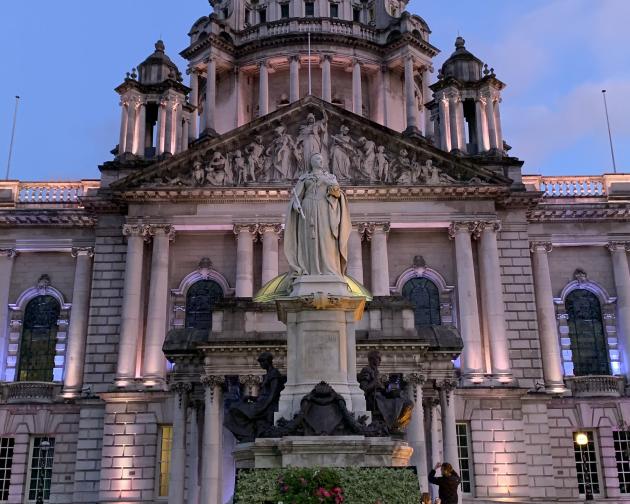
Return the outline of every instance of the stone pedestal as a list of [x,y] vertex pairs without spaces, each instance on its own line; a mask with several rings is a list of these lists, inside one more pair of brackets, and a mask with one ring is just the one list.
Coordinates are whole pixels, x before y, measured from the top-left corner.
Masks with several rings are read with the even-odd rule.
[[239,444],[233,451],[236,468],[253,468],[260,469],[292,467],[401,467],[408,466],[413,450],[406,442],[387,438],[368,438],[361,436],[306,436],[263,439],[259,438],[255,442]]
[[315,276],[307,275],[295,279],[291,296],[277,300],[278,318],[287,325],[287,383],[280,397],[279,410],[276,414],[276,420],[280,418],[292,419],[294,415],[299,412],[301,399],[307,394],[321,381],[325,381],[339,394],[345,399],[347,409],[355,414],[356,419],[361,415],[367,415],[365,397],[357,381],[355,331],[354,323],[362,317],[366,298],[352,296],[345,281],[335,276]]

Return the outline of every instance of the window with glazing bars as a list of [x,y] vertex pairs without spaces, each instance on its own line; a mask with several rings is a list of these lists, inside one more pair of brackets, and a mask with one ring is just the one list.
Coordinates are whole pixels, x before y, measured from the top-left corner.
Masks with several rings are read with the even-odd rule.
[[470,445],[469,427],[467,423],[457,423],[456,426],[457,442],[459,461],[459,472],[461,479],[461,487],[463,493],[471,493],[472,485],[472,465]]
[[311,17],[314,16],[314,2],[310,1],[306,1],[304,5],[305,7],[305,16]]
[[283,3],[280,5],[281,9],[281,18],[289,18],[290,12],[288,3]]
[[615,457],[619,482],[619,488],[620,492],[625,494],[630,493],[630,431],[614,431],[613,434]]
[[[41,492],[44,502],[50,498],[51,485],[54,455],[55,438],[51,437],[38,437],[32,439],[29,477],[28,496],[28,501],[35,501]],[[48,443],[46,447],[44,441]]]
[[593,431],[585,431],[589,442],[585,446],[580,446],[576,440],[576,433],[573,434],[574,452],[575,461],[577,473],[578,487],[580,495],[585,495],[586,485],[591,485],[592,494],[600,494],[600,484],[598,468],[598,462],[597,451]]
[[171,425],[160,425],[160,432],[159,458],[158,465],[159,472],[158,483],[158,496],[163,497],[168,496],[169,488],[169,477],[172,446],[172,439],[173,433]]
[[13,457],[14,443],[14,438],[4,437],[0,437],[0,501],[7,501],[9,496],[9,490]]

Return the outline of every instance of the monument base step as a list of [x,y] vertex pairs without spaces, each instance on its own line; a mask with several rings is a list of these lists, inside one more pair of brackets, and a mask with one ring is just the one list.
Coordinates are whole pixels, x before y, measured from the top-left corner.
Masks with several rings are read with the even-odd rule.
[[258,469],[271,468],[300,467],[408,467],[413,450],[406,442],[388,437],[340,436],[296,436],[279,438],[258,438],[254,442],[238,444],[233,452],[237,468],[254,468]]

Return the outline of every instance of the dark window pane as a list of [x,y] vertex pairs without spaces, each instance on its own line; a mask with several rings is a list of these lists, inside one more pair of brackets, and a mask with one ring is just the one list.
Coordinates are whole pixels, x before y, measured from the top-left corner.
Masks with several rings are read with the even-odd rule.
[[210,280],[201,280],[192,285],[187,292],[186,305],[186,328],[191,328],[199,330],[211,330],[212,326],[212,314],[215,303],[223,298],[223,290],[217,282]]
[[402,290],[402,295],[414,304],[414,311],[415,327],[421,327],[431,325],[441,325],[439,292],[435,284],[430,280],[426,278],[413,278],[406,282]]
[[17,377],[19,381],[52,381],[53,373],[58,321],[61,307],[55,298],[46,295],[34,298],[26,306],[20,347]]
[[260,23],[265,23],[266,21],[266,9],[260,9],[259,12],[259,19]]
[[338,18],[339,16],[339,5],[335,3],[331,3],[333,4],[330,4],[330,17],[334,18]]
[[314,2],[307,1],[306,3],[305,1],[305,16],[314,16]]
[[[28,496],[30,500],[36,500],[38,495],[41,494],[44,500],[48,500],[50,495],[54,455],[55,438],[49,437],[35,437],[33,440],[33,448],[31,460],[31,467]],[[48,443],[47,448],[43,449],[42,444],[45,440]]]
[[282,4],[281,5],[281,18],[288,18],[289,16],[289,5],[288,3],[284,3]]
[[360,22],[360,16],[361,12],[360,9],[355,8],[354,10],[353,8],[353,21],[358,22]]

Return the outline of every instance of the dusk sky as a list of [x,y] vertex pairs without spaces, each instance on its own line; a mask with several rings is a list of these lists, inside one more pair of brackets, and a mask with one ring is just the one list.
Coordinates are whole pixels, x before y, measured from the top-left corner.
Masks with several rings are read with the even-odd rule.
[[[612,171],[601,90],[606,88],[618,171],[630,173],[630,51],[628,41],[629,0],[411,0],[407,10],[424,18],[433,32],[429,41],[443,51],[435,61],[436,70],[452,51],[458,31],[466,40],[466,47],[495,70],[497,77],[509,85],[503,94],[502,115],[505,140],[513,147],[511,154],[525,160],[525,172],[550,175],[599,174]],[[153,51],[153,45],[160,36],[166,44],[167,53],[185,72],[185,63],[177,54],[188,45],[187,32],[194,21],[212,10],[206,0],[110,0],[103,2],[80,0],[24,0],[3,2],[0,18],[0,47],[4,47],[0,88],[0,177],[5,175],[15,95],[21,98],[10,178],[29,180],[64,180],[99,177],[98,164],[112,158],[110,151],[118,141],[119,104],[114,88],[123,81],[124,75]]]

